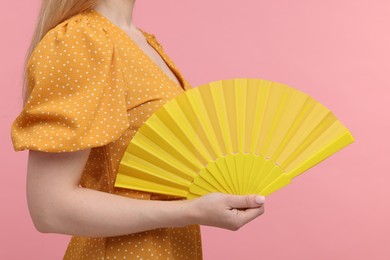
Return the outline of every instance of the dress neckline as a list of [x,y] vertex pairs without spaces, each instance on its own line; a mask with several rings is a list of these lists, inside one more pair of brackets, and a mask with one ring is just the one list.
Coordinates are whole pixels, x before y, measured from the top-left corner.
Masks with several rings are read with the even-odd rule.
[[177,78],[179,82],[179,84],[165,73],[161,67],[155,62],[153,60],[130,36],[126,32],[113,22],[98,11],[94,9],[89,9],[89,11],[99,17],[103,20],[115,30],[120,34],[124,35],[125,39],[137,48],[138,51],[154,66],[158,69],[159,72],[171,82],[179,86],[185,91],[185,87],[184,80],[179,72],[170,62],[162,51],[160,46],[153,40],[154,36],[137,27],[136,28],[144,35],[145,39],[150,46],[158,53],[168,67]]

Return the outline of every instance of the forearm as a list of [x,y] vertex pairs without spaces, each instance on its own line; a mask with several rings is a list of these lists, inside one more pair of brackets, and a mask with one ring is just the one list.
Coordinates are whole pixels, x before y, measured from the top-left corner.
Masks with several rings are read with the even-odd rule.
[[192,201],[158,201],[138,200],[108,193],[85,188],[79,186],[83,170],[90,155],[90,149],[86,149],[75,152],[59,153],[48,153],[31,150],[29,154],[27,181],[27,197],[30,214],[34,224],[39,231],[43,232],[95,237],[101,237],[123,235],[163,227],[183,226],[199,221],[192,220],[191,214],[193,205]]
[[263,201],[255,195],[239,196],[218,193],[208,194],[197,199],[191,200],[163,201],[139,200],[80,187],[79,185],[83,169],[90,153],[90,149],[66,153],[47,153],[30,150],[27,179],[27,197],[29,210],[34,224],[39,231],[49,233],[59,233],[73,235],[95,237],[103,237],[123,235],[164,227],[179,227],[194,224],[206,225],[236,230],[264,212]]
[[139,232],[164,227],[177,227],[192,224],[193,220],[191,202],[186,200],[172,201],[139,200],[124,197],[108,193],[78,187],[63,196],[58,196],[55,203],[48,203],[58,205],[50,209],[46,209],[47,214],[44,215],[45,220],[41,231],[45,232],[84,236],[97,237],[116,236]]

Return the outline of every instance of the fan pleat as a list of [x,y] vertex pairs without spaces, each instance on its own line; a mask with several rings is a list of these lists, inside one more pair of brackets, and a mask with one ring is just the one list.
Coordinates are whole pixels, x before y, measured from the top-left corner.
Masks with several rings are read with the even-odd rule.
[[280,104],[280,109],[275,117],[274,125],[270,131],[273,133],[268,140],[265,146],[264,156],[269,158],[274,161],[276,157],[278,151],[284,150],[285,141],[288,141],[283,137],[285,137],[303,105],[305,99],[302,99],[302,96],[294,95],[290,90],[284,94],[282,98],[282,102]]
[[[243,134],[245,139],[244,144],[244,149],[243,153],[253,153],[252,145],[253,141],[253,136],[255,133],[256,112],[257,108],[257,102],[256,102],[259,89],[258,82],[251,80],[248,79],[247,82],[246,95],[245,100],[246,98],[245,110],[246,112],[244,113],[245,121],[244,133]],[[244,87],[240,87],[244,89],[246,88]]]
[[238,79],[234,81],[235,85],[234,84],[235,94],[236,103],[235,105],[236,111],[237,135],[235,139],[237,139],[237,149],[238,153],[244,153],[244,147],[246,135],[245,135],[246,121],[245,122],[247,111],[247,102],[246,97],[247,87],[246,89],[247,84],[247,80],[243,79]]
[[202,196],[211,192],[214,192],[211,190],[207,190],[204,186],[203,188],[202,183],[199,183],[199,179],[201,178],[195,178],[194,181],[193,185],[190,186],[189,190],[194,196],[195,197]]
[[289,149],[289,150],[294,149],[294,144],[291,144],[292,141],[294,137],[298,134],[299,134],[299,130],[302,124],[306,119],[309,115],[313,108],[315,104],[311,98],[307,98],[309,99],[306,99],[302,108],[295,118],[290,127],[289,127],[281,146],[278,148],[275,154],[272,158],[272,159],[280,165],[286,158],[289,153],[285,151]]
[[[289,158],[285,161],[283,166],[287,169],[293,168],[300,160],[300,158],[304,158],[310,155],[309,153],[304,153],[307,149],[310,153],[311,150],[308,149],[316,140],[317,139],[335,122],[335,118],[328,112],[328,114],[324,116],[324,117],[321,122],[319,122],[316,126],[301,142],[296,150],[291,154]],[[289,166],[290,162],[292,164],[290,168]]]
[[222,86],[219,84],[210,84],[210,89],[214,104],[214,109],[216,116],[215,126],[216,130],[216,135],[221,148],[221,153],[218,157],[224,156],[230,152],[228,151],[233,151],[232,145],[230,141],[231,139],[231,134],[228,125],[228,117],[227,113],[222,112],[226,110],[227,105],[225,101],[225,97]]
[[[189,168],[189,170],[195,172],[205,164],[201,160],[190,152],[195,150],[190,151],[185,149],[178,145],[174,142],[170,142],[168,135],[162,136],[153,132],[152,128],[148,126],[145,126],[144,131],[138,133],[140,136],[133,140],[135,141],[132,143],[137,144],[137,149],[141,149],[139,156],[146,159],[156,157],[156,156],[152,154],[156,151],[161,151],[161,155],[159,158],[164,165],[166,162],[166,157],[169,160],[179,161],[184,165]],[[158,147],[156,149],[153,147]]]
[[286,101],[287,96],[286,89],[276,85],[273,88],[270,94],[269,99],[267,102],[269,104],[267,108],[265,120],[264,126],[263,131],[261,146],[261,154],[267,157],[271,157],[272,156],[267,156],[270,143],[274,138],[275,130],[280,120]]
[[159,146],[156,146],[152,149],[150,145],[147,143],[148,139],[146,138],[142,139],[140,138],[134,142],[131,147],[131,152],[138,156],[130,157],[133,160],[139,159],[145,162],[149,162],[155,166],[161,169],[165,169],[174,174],[186,179],[192,179],[196,173],[190,168],[180,160],[170,154]]
[[162,180],[154,181],[150,181],[140,178],[134,177],[131,175],[121,175],[117,176],[115,187],[139,190],[139,187],[148,187],[145,189],[143,191],[174,196],[182,197],[186,197],[188,193],[188,186],[174,184],[176,183],[165,182]]
[[304,121],[299,132],[300,134],[293,137],[290,143],[290,146],[286,148],[284,152],[286,156],[281,165],[284,170],[288,168],[289,164],[293,163],[299,155],[301,153],[307,148],[316,136],[321,130],[321,123],[330,111],[323,110],[319,111],[318,109],[314,109],[312,113],[307,117],[306,121]]
[[270,93],[270,88],[269,84],[271,83],[267,83],[263,85],[259,85],[262,87],[259,90],[257,105],[258,109],[256,110],[257,114],[256,114],[254,134],[255,134],[254,138],[251,140],[253,140],[251,152],[252,152],[258,155],[261,155],[261,151],[260,151],[264,133],[264,128],[266,128],[265,124],[266,124],[265,120],[264,120],[267,113],[269,113],[268,109],[265,107],[267,106]]
[[200,126],[204,131],[206,138],[201,141],[208,146],[206,147],[212,147],[209,150],[210,158],[206,161],[211,161],[215,159],[218,154],[220,149],[215,141],[218,138],[216,137],[212,127],[212,122],[210,119],[208,109],[205,103],[207,98],[211,98],[207,95],[204,95],[198,88],[194,92],[195,98],[192,98],[190,101],[193,107],[199,111],[196,115],[200,123],[199,127]]
[[231,81],[226,81],[223,85],[224,89],[225,89],[224,93],[225,103],[226,105],[225,110],[228,116],[227,126],[229,130],[230,134],[230,139],[224,141],[229,143],[229,147],[228,154],[235,153],[238,151],[238,142],[237,137],[238,135],[237,130],[238,132],[237,125],[237,115],[236,110],[237,110],[236,106],[237,106],[235,97],[236,93],[235,89],[234,80],[229,80]]
[[291,169],[288,169],[288,175],[293,178],[307,170],[325,159],[337,151],[351,143],[353,139],[352,135],[344,127],[340,125],[341,123],[337,121],[329,130],[330,134],[326,145],[322,144],[318,145],[314,151],[316,152],[310,157],[304,159],[302,154],[299,162],[294,167],[290,166]]
[[275,133],[276,138],[271,144],[266,155],[274,161],[276,162],[280,161],[278,158],[298,129],[299,122],[303,119],[302,111],[307,101],[308,96],[301,93],[295,93],[290,97],[289,109],[287,109],[283,119],[283,123],[276,129],[277,133]]
[[218,99],[220,94],[214,92],[215,87],[206,89],[204,88],[198,90],[204,102],[203,103],[207,112],[205,120],[201,122],[204,126],[210,123],[210,127],[206,129],[208,129],[209,138],[211,138],[210,143],[211,141],[214,152],[214,159],[220,157],[224,155],[224,141],[222,138],[222,130],[219,124],[215,123],[220,119],[218,113],[216,112],[222,108],[217,106],[222,101]]
[[133,164],[129,165],[125,163],[121,165],[119,170],[125,174],[123,175],[130,175],[134,177],[142,179],[143,177],[147,176],[147,180],[154,181],[159,183],[161,182],[167,184],[178,185],[182,185],[186,186],[190,184],[193,178],[189,181],[181,176],[176,175],[169,171],[160,168],[155,166],[151,163],[140,159],[131,155],[125,155],[127,160],[131,160]]
[[[208,162],[207,159],[212,158],[212,154],[209,152],[211,149],[210,145],[206,142],[201,141],[207,139],[203,128],[198,120],[196,115],[200,111],[196,111],[196,107],[193,107],[189,100],[189,96],[183,95],[177,98],[177,103],[180,108],[170,109],[178,113],[176,117],[172,120],[175,120],[175,124],[174,128],[183,130],[179,134],[179,138],[183,139],[184,146],[187,146],[190,151],[200,164],[197,169],[202,168]],[[167,106],[167,110],[171,107]],[[171,103],[166,104],[171,106]]]

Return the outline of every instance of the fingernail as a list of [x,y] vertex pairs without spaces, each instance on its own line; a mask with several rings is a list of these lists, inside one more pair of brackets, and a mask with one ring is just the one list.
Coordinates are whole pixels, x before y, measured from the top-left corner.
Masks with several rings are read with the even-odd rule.
[[263,196],[256,196],[255,201],[256,199],[256,203],[261,204],[263,204],[265,201],[265,197]]

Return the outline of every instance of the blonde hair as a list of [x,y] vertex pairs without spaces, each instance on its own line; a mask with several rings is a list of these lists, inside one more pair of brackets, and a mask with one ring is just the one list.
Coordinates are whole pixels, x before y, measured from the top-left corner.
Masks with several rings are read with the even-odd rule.
[[26,54],[23,72],[23,81],[22,85],[23,101],[23,107],[27,101],[30,94],[30,90],[27,85],[27,69],[28,61],[33,51],[37,45],[42,39],[46,33],[62,22],[71,17],[77,14],[87,10],[91,8],[95,5],[98,0],[42,0],[40,9],[35,28],[31,42]]

